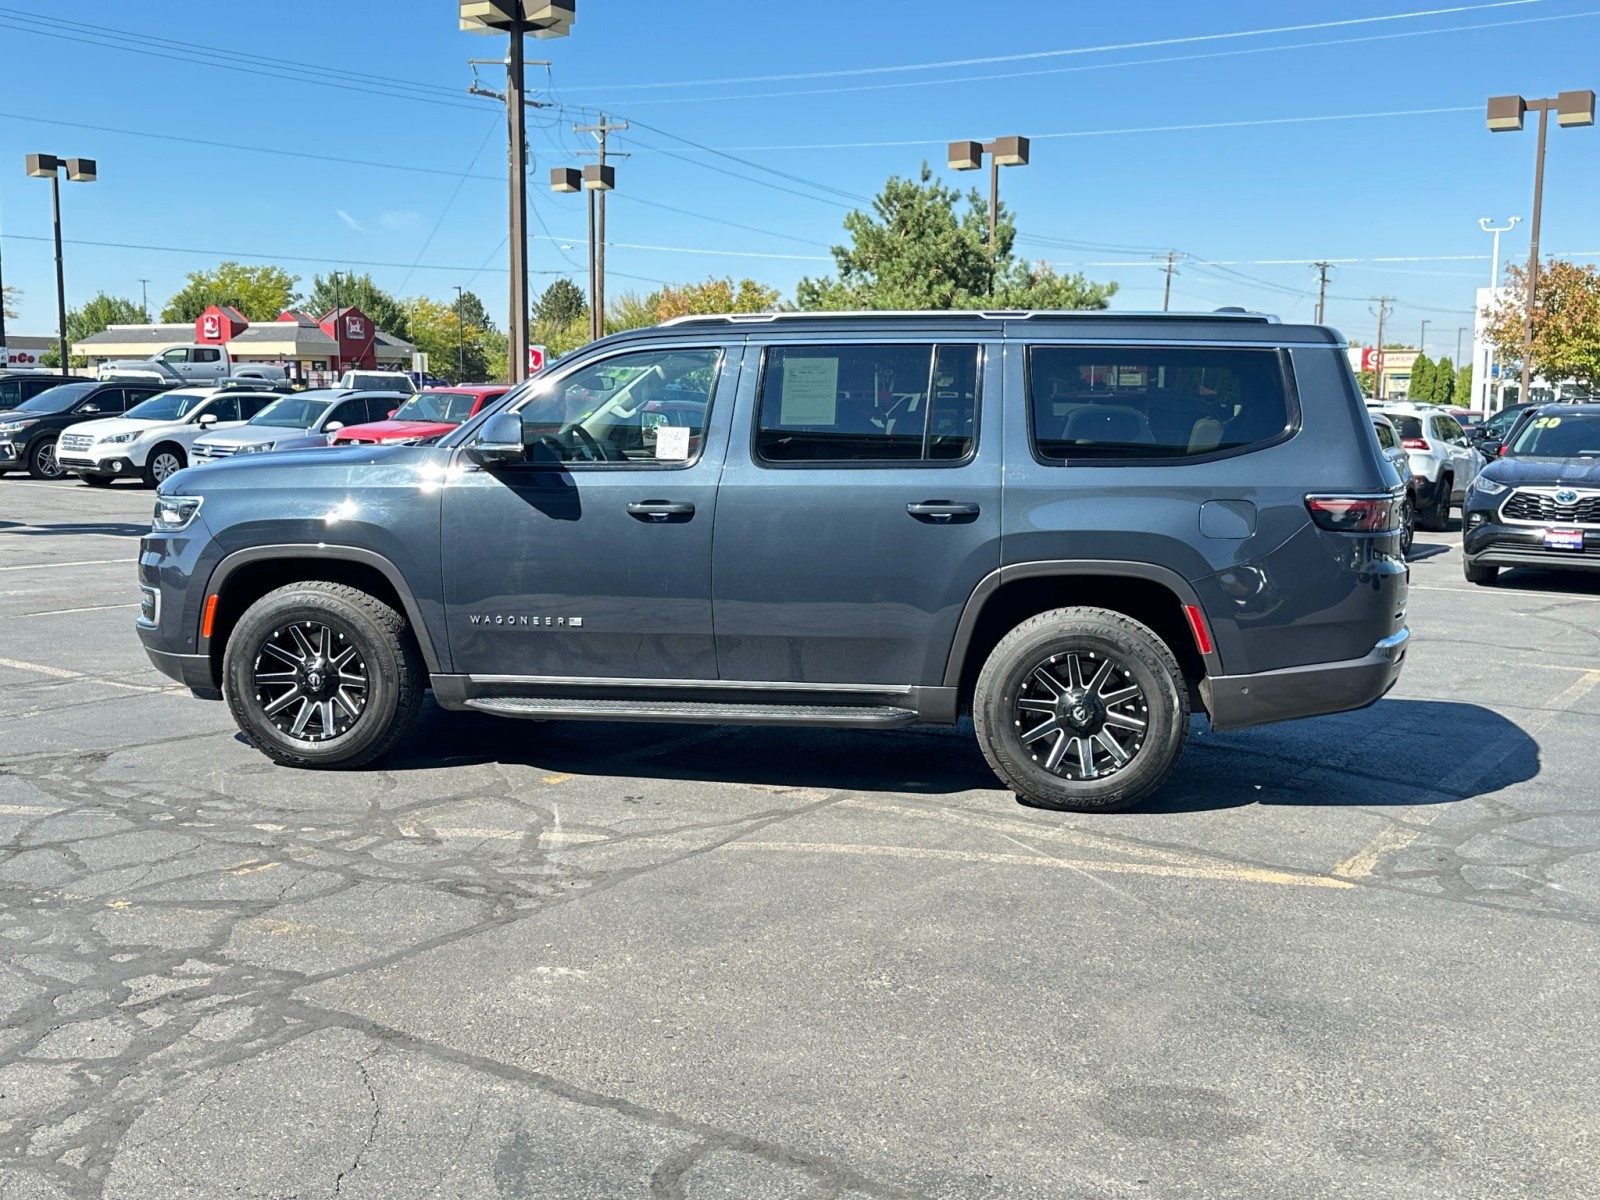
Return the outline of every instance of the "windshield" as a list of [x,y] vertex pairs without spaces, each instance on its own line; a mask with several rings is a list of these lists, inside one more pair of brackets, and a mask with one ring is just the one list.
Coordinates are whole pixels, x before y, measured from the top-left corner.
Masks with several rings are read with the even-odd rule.
[[421,393],[404,403],[395,413],[392,419],[403,421],[422,421],[459,424],[463,422],[471,415],[477,397],[471,394],[433,391]]
[[47,390],[19,405],[12,411],[22,413],[39,413],[50,414],[64,412],[74,404],[96,388],[99,384],[88,382],[87,383],[65,384]]
[[156,421],[176,421],[185,418],[207,401],[210,397],[205,395],[170,392],[150,398],[128,410],[125,415],[128,419]]
[[305,429],[315,425],[332,404],[331,400],[312,400],[296,396],[276,401],[269,405],[250,421],[250,425]]
[[1508,453],[1517,456],[1569,458],[1600,456],[1600,414],[1578,416],[1566,415],[1537,416],[1528,422],[1518,434]]

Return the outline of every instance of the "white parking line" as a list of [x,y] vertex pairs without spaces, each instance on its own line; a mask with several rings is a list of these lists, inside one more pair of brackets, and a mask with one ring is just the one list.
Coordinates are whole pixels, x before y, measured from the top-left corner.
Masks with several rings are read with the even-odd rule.
[[138,603],[124,603],[120,604],[113,604],[31,612],[17,615],[21,617],[34,617],[54,615],[60,615],[98,611],[133,608],[139,607]]
[[129,564],[138,562],[137,558],[132,559],[120,558],[111,560],[84,560],[61,562],[47,562],[41,563],[0,566],[0,571],[6,572],[99,565]]
[[43,675],[55,678],[88,682],[110,687],[146,693],[155,693],[167,690],[163,687],[130,683],[98,677],[58,667],[4,658],[0,658],[0,667]]
[[1508,595],[1529,596],[1561,600],[1600,600],[1600,595],[1576,592],[1545,591],[1530,589],[1520,589],[1495,586],[1486,588],[1477,586],[1463,587],[1418,584],[1412,583],[1409,590],[1420,591],[1451,592],[1465,594],[1490,595]]

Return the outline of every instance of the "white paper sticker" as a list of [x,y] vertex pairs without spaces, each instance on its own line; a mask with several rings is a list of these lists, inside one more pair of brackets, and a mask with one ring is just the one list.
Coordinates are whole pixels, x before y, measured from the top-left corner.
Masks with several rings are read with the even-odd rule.
[[780,408],[780,423],[785,426],[834,425],[836,418],[839,362],[838,358],[808,358],[786,357],[783,364],[782,389]]
[[661,425],[656,428],[656,459],[661,460],[685,461],[689,458],[690,430],[688,426]]

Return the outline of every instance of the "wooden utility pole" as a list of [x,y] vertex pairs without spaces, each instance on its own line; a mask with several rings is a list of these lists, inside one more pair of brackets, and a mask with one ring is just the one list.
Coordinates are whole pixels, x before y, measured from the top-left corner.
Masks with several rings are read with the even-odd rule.
[[1375,311],[1378,319],[1377,336],[1377,353],[1374,376],[1374,399],[1380,401],[1384,398],[1382,393],[1384,358],[1384,327],[1387,314],[1392,310],[1393,297],[1381,296],[1374,299],[1377,306]]
[[[598,125],[574,126],[574,132],[595,134],[598,149],[589,153],[597,155],[597,168],[585,168],[585,187],[589,192],[590,222],[591,335],[596,339],[604,336],[605,295],[606,193],[611,190],[613,173],[608,171],[607,135],[612,132],[626,131],[629,127],[626,121],[608,122],[602,112]],[[626,158],[627,154],[615,154],[610,157]]]
[[1319,271],[1319,289],[1315,320],[1318,325],[1323,324],[1325,320],[1325,304],[1328,273],[1334,264],[1327,262],[1317,262],[1311,265]]
[[1188,258],[1189,255],[1176,251],[1170,250],[1164,254],[1151,256],[1159,260],[1165,258],[1165,264],[1162,269],[1166,277],[1165,282],[1163,304],[1163,311],[1169,311],[1173,276],[1176,272],[1175,263],[1179,260]]

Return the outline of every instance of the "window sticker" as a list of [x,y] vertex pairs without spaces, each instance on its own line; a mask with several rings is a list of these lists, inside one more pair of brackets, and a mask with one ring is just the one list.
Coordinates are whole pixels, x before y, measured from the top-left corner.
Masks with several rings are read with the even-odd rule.
[[686,426],[661,424],[655,428],[656,446],[655,455],[658,460],[685,461],[689,458],[690,428]]
[[833,425],[836,421],[839,363],[839,358],[802,358],[790,356],[784,359],[780,408],[780,423],[785,426]]

